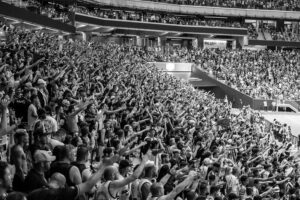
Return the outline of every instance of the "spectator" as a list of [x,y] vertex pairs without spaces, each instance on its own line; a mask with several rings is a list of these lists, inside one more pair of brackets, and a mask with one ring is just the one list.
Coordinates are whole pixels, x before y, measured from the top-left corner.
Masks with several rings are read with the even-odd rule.
[[[225,83],[253,96],[277,96],[289,86],[291,91],[285,93],[283,97],[296,98],[296,88],[298,57],[297,51],[275,51],[221,50],[195,49],[191,51],[184,48],[175,48],[174,53],[164,54],[130,46],[107,43],[57,40],[49,34],[41,31],[26,31],[11,27],[7,31],[8,35],[7,46],[1,47],[1,65],[0,70],[1,134],[10,144],[14,142],[7,136],[17,127],[15,144],[12,149],[8,160],[15,166],[14,188],[25,179],[41,180],[42,175],[37,177],[33,175],[34,169],[45,175],[46,182],[49,188],[40,188],[29,193],[27,199],[74,199],[85,194],[95,194],[94,199],[120,198],[153,199],[179,199],[212,198],[216,199],[259,198],[278,198],[279,192],[286,196],[298,196],[299,190],[297,184],[298,165],[298,152],[294,150],[288,126],[277,122],[272,123],[269,128],[261,115],[247,106],[232,113],[231,102],[217,98],[211,94],[194,88],[186,82],[164,73],[148,62],[159,59],[167,61],[175,60],[189,61],[194,58],[204,70],[211,69],[215,77],[225,79]],[[17,90],[23,84],[10,84],[8,77],[23,70],[19,78],[35,84],[40,78],[46,82],[39,90],[33,89],[27,94],[32,100],[26,114],[36,114],[28,121],[32,125],[25,130],[20,129],[18,121],[15,116],[13,99]],[[35,157],[32,168],[30,155],[36,155],[44,150],[51,152],[57,157],[54,162],[37,162]],[[48,123],[46,106],[51,106],[52,116],[57,122],[57,132],[53,131],[52,123]],[[15,54],[26,59],[26,64],[16,68],[12,67]],[[29,143],[27,131],[31,131],[35,137],[34,144]],[[60,144],[52,146],[51,140],[58,140]],[[62,51],[57,51],[60,41],[62,45]],[[89,162],[91,175],[85,167]],[[49,95],[41,94],[46,87]],[[38,57],[44,57],[43,62],[39,62]],[[39,72],[29,66],[35,65]],[[7,187],[0,192],[7,193]],[[51,169],[46,172],[49,163]],[[131,164],[135,171],[131,173]],[[32,154],[27,149],[33,149]]]
[[15,134],[15,140],[16,144],[12,147],[11,152],[11,159],[10,157],[11,164],[15,166],[16,172],[13,181],[13,189],[16,191],[24,192],[24,184],[25,178],[28,172],[28,168],[31,163],[27,163],[28,157],[29,156],[31,155],[26,152],[28,150],[29,140],[28,133],[23,129],[18,129]]
[[33,191],[34,190],[45,187],[49,187],[48,186],[47,180],[45,174],[50,168],[50,163],[54,161],[55,159],[56,158],[50,155],[49,156],[49,152],[42,150],[37,150],[34,155],[34,162],[33,167],[29,172],[25,180],[25,185],[27,189],[26,192],[29,193]]
[[56,162],[52,163],[50,170],[50,175],[54,174],[54,173],[58,172],[65,176],[66,180],[66,184],[69,186],[74,186],[80,184],[82,181],[81,174],[78,168],[75,166],[71,164],[70,153],[70,149],[65,146],[56,146],[57,150],[58,154],[57,153],[57,158]]

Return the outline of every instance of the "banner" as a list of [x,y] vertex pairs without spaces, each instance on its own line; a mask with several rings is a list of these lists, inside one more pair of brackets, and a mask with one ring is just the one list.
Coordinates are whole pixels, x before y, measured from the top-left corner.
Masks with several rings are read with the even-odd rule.
[[226,49],[227,43],[227,41],[225,40],[220,40],[208,39],[204,39],[204,48],[215,48],[222,49]]

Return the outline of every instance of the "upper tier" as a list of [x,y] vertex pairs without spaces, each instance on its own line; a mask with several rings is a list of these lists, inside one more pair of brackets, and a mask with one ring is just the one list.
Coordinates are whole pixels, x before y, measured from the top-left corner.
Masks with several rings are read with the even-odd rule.
[[180,13],[189,14],[210,15],[221,16],[231,16],[253,18],[277,19],[300,20],[300,12],[294,11],[272,10],[255,9],[233,8],[216,7],[204,6],[184,5],[180,5],[171,3],[165,3],[149,1],[139,0],[89,0],[88,2],[110,6],[116,7],[136,9],[151,10],[166,12]]

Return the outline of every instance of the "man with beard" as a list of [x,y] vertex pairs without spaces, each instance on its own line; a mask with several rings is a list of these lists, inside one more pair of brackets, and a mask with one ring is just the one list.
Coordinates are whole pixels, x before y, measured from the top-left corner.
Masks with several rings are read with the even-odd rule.
[[7,192],[12,188],[12,184],[11,175],[12,177],[8,164],[6,162],[0,161],[0,200],[2,200],[6,199],[7,195]]
[[50,169],[50,166],[51,162],[55,160],[55,156],[51,156],[49,153],[49,152],[42,150],[37,150],[34,155],[34,160],[33,169],[30,170],[25,180],[25,184],[28,193],[36,189],[38,189],[44,187],[48,187],[48,185],[47,181],[45,177],[45,173]]
[[13,181],[13,187],[14,191],[19,191],[23,192],[24,190],[24,183],[25,177],[27,173],[28,168],[27,157],[25,152],[27,149],[29,143],[29,139],[28,134],[25,129],[19,129],[16,131],[15,138],[15,145],[12,147],[10,161],[12,165],[15,165],[15,168],[16,172]]

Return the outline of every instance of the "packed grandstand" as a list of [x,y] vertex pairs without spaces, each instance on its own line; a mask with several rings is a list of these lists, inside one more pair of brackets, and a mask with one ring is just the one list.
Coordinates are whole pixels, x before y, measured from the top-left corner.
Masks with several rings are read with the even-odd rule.
[[[58,37],[59,34],[40,29],[32,30],[12,24],[6,18],[0,18],[1,39],[5,37],[0,44],[0,159],[0,200],[118,200],[259,200],[263,199],[290,200],[300,199],[300,173],[298,144],[288,124],[266,120],[261,113],[247,105],[234,109],[230,100],[217,98],[214,93],[196,89],[187,81],[161,71],[153,62],[193,63],[201,70],[235,90],[257,99],[272,99],[296,101],[300,99],[299,86],[300,58],[298,49],[274,49],[252,50],[239,48],[229,49],[175,47],[171,49],[143,47],[130,44],[120,44],[108,41],[96,40],[89,41],[70,36]],[[267,2],[258,0],[254,1],[201,1],[197,0],[175,1],[162,1],[174,4],[265,9],[294,10],[299,9],[299,2],[278,0]],[[111,10],[91,12],[88,8],[71,8],[66,10],[55,6],[29,1],[27,5],[41,7],[38,13],[65,23],[73,24],[69,14],[64,13],[74,11],[89,15],[124,20],[141,21],[134,19],[127,19],[122,11],[115,12]],[[149,17],[153,22],[220,27],[228,26],[238,28],[243,27],[248,29],[249,37],[257,38],[256,28],[248,24],[232,21],[194,19],[184,22],[179,18],[172,18],[170,14]]]

